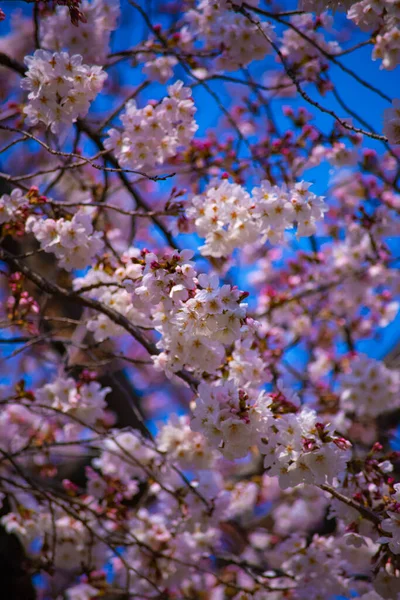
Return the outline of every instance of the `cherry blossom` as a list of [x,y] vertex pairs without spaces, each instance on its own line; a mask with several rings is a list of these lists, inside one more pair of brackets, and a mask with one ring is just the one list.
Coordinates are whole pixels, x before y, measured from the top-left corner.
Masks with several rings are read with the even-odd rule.
[[399,246],[400,191],[399,184],[400,105],[392,86],[398,66],[400,9],[398,0],[303,0],[278,3],[234,0],[195,0],[167,3],[136,0],[59,0],[17,3],[0,14],[7,31],[0,44],[0,263],[0,493],[2,546],[8,549],[2,579],[4,593],[39,600],[151,599],[266,600],[400,599],[399,367],[396,327],[400,303]]
[[22,81],[20,86],[29,91],[28,97],[29,101],[24,110],[29,123],[33,125],[42,122],[51,129],[53,133],[59,133],[64,128],[87,114],[91,102],[101,90],[107,75],[100,67],[83,64],[81,55],[77,54],[70,56],[67,52],[53,53],[43,50],[36,50],[33,56],[26,57],[25,61],[28,67],[27,75]]
[[400,134],[399,130],[400,126],[400,100],[396,99],[393,102],[393,107],[385,110],[384,113],[384,132],[390,142],[394,144],[400,144]]
[[191,92],[189,88],[184,87],[183,82],[179,81],[168,87],[168,94],[159,104],[150,104],[139,110],[134,100],[128,102],[126,109],[121,118],[124,127],[122,132],[113,128],[108,131],[109,136],[105,143],[106,148],[114,150],[120,165],[136,169],[155,166],[164,163],[167,159],[176,155],[179,148],[187,144],[192,138],[198,128],[193,117],[196,109],[191,98]]

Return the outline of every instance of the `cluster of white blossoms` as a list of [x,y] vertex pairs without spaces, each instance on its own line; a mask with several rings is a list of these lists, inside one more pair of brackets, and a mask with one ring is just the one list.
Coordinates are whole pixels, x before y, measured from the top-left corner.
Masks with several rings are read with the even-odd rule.
[[150,103],[140,110],[134,100],[129,101],[121,118],[123,125],[123,132],[113,128],[108,131],[108,137],[104,143],[106,148],[114,151],[120,165],[134,169],[150,168],[163,164],[167,159],[176,155],[179,148],[183,147],[190,143],[198,127],[194,119],[196,109],[192,99],[192,94],[190,88],[184,86],[181,80],[168,87],[168,96],[164,97],[159,103]]
[[[57,411],[73,418],[84,424],[91,426],[101,419],[107,406],[105,398],[112,388],[106,387],[102,388],[98,382],[92,381],[88,383],[78,384],[73,378],[60,376],[54,382],[47,384],[35,391],[35,398],[41,409],[46,413],[46,407],[48,407],[53,411]],[[53,412],[49,412],[50,416],[55,414]]]
[[259,223],[254,215],[255,205],[249,193],[240,185],[231,183],[226,180],[221,182],[217,180],[209,184],[204,193],[192,197],[190,204],[186,211],[187,216],[194,221],[196,230],[199,235],[206,238],[206,244],[200,247],[200,252],[204,255],[208,255],[216,257],[229,256],[235,248],[254,242],[259,236]]
[[236,340],[234,346],[228,365],[229,374],[228,379],[234,382],[238,387],[245,388],[253,388],[259,386],[261,383],[269,380],[269,372],[267,372],[265,362],[261,357],[258,349],[254,348],[252,339],[250,336],[241,340]]
[[373,39],[374,48],[372,54],[373,60],[382,59],[381,69],[393,70],[399,63],[400,59],[400,14],[398,0],[362,0],[353,4],[347,14],[348,18],[354,21],[362,30],[367,31],[371,30],[379,32]]
[[400,554],[400,513],[399,509],[400,505],[400,484],[394,484],[395,493],[391,495],[391,500],[393,503],[393,511],[387,511],[388,518],[384,519],[381,524],[381,527],[384,533],[392,534],[389,536],[385,536],[379,540],[382,543],[387,543],[391,551],[395,554]]
[[143,72],[153,81],[157,81],[163,84],[167,83],[173,76],[174,72],[174,68],[178,63],[178,59],[174,56],[157,56],[153,54],[141,53],[137,57],[137,61],[143,61]]
[[[151,253],[145,253],[145,260],[138,249],[132,247],[120,257],[123,265],[118,267],[114,273],[110,273],[101,265],[91,269],[82,277],[74,279],[74,289],[78,291],[86,286],[93,286],[93,289],[86,293],[91,297],[116,310],[130,321],[134,326],[152,327],[152,312],[158,312],[160,302],[167,314],[177,302],[188,299],[190,290],[195,288],[193,263],[189,260],[194,252],[184,250],[169,257],[160,258]],[[93,333],[95,341],[101,341],[124,333],[124,329],[105,315],[96,313],[87,321],[87,328]]]
[[0,225],[4,223],[12,222],[18,219],[21,215],[21,209],[29,204],[25,194],[18,188],[14,188],[10,194],[3,194],[0,198]]
[[383,133],[387,136],[389,143],[400,145],[400,99],[393,99],[392,106],[384,111],[384,124]]
[[59,261],[59,266],[69,271],[83,268],[91,264],[95,257],[103,250],[104,244],[102,238],[102,232],[94,231],[91,215],[83,210],[79,210],[71,219],[61,218],[56,220],[51,218],[44,218],[40,216],[34,215],[29,216],[26,222],[26,232],[33,233],[45,251],[54,253]]
[[263,415],[261,411],[266,401],[264,394],[260,394],[259,403],[254,403],[250,408],[247,394],[241,392],[231,381],[217,386],[201,383],[198,389],[198,393],[191,423],[192,430],[202,433],[208,441],[211,447],[219,450],[225,458],[232,460],[246,456],[251,446],[255,445],[260,437],[259,430]]
[[348,18],[352,20],[364,31],[373,30],[378,30],[387,23],[392,26],[397,24],[396,21],[400,17],[397,0],[362,0],[358,2],[353,2],[347,14]]
[[89,66],[82,63],[82,56],[77,54],[70,56],[67,52],[54,53],[43,50],[36,50],[33,56],[24,57],[28,68],[25,76],[21,82],[21,87],[29,91],[28,102],[24,108],[24,112],[30,125],[35,125],[41,122],[51,128],[52,133],[59,133],[63,128],[72,124],[79,118],[83,118],[88,112],[91,102],[102,89],[107,74],[100,66]]
[[152,467],[160,462],[160,458],[155,449],[150,446],[142,437],[138,431],[132,430],[122,430],[116,429],[110,431],[108,436],[100,445],[101,450],[100,456],[93,461],[93,466],[100,470],[102,474],[117,479],[126,485],[125,495],[128,497],[137,491],[137,485],[136,480],[144,480]]
[[247,305],[242,303],[242,293],[238,288],[227,285],[219,286],[219,281],[216,275],[208,276],[202,273],[197,279],[199,286],[185,302],[177,298],[171,311],[164,304],[154,316],[156,324],[155,328],[163,335],[157,346],[163,351],[155,358],[155,364],[160,368],[171,373],[175,372],[186,366],[198,373],[216,373],[225,360],[225,346],[232,344],[237,340],[246,335],[248,327],[245,323]]
[[278,476],[280,485],[282,489],[295,486],[301,483],[320,485],[333,480],[345,471],[347,462],[350,458],[350,443],[334,434],[334,427],[318,422],[318,417],[315,411],[303,407],[297,414],[289,413],[281,415],[274,419],[265,435],[264,445],[260,450],[265,454],[264,465],[270,476]]
[[[340,547],[337,537],[324,535],[320,536],[316,533],[309,541],[305,536],[295,533],[275,546],[273,551],[267,553],[269,564],[273,567],[281,569],[287,576],[280,584],[281,588],[283,583],[293,598],[304,600],[329,600],[336,597],[349,597],[349,584],[348,580],[354,569],[356,560],[353,556],[346,561],[346,556]],[[363,568],[370,555],[365,559],[360,561]],[[283,600],[285,595],[271,596]],[[270,595],[261,597],[268,600]]]
[[[91,535],[89,526],[100,531],[100,527],[96,525],[96,518],[92,515],[91,519],[85,519],[84,523],[77,519],[68,516],[61,508],[57,507],[51,513],[37,511],[34,519],[26,518],[26,512],[23,517],[19,512],[9,513],[2,518],[1,522],[9,533],[15,533],[26,548],[30,548],[32,555],[39,554],[42,548],[47,544],[48,552],[48,557],[52,560],[55,567],[70,570],[78,569],[83,563],[94,568],[100,568],[107,560],[108,546],[104,543],[98,543],[94,549],[91,545]],[[35,504],[28,507],[28,514],[40,508]],[[49,539],[53,543],[54,551],[50,550]]]
[[[398,25],[388,29],[388,30],[376,36],[372,57],[374,60],[378,59],[382,59],[381,69],[394,70],[400,62],[400,29]],[[400,25],[400,20],[397,21]]]
[[55,12],[46,16],[41,20],[40,35],[43,48],[59,52],[65,48],[70,53],[79,54],[90,64],[101,65],[105,63],[109,49],[110,34],[116,27],[120,10],[119,5],[119,0],[84,0],[80,5],[80,10],[85,14],[85,21],[79,23],[78,27],[71,22],[68,6],[57,6]]
[[189,31],[195,41],[199,40],[203,41],[205,48],[210,51],[223,49],[221,55],[216,58],[215,65],[217,69],[233,71],[245,66],[255,60],[261,60],[272,51],[271,41],[276,40],[272,25],[267,22],[254,23],[245,16],[237,13],[225,6],[228,3],[218,3],[212,0],[201,0],[195,8],[187,12],[185,19],[189,26]]
[[350,362],[350,371],[340,377],[340,400],[342,405],[345,410],[352,412],[361,417],[375,417],[383,413],[394,410],[400,406],[400,372],[388,369],[383,362],[376,360],[365,355],[358,355]]
[[[2,449],[7,452],[18,452],[28,444],[33,432],[39,430],[43,425],[43,420],[39,415],[34,413],[26,407],[16,403],[9,403],[0,413],[0,430]],[[2,473],[7,470],[7,466],[4,464],[0,466]],[[3,499],[0,493],[0,501]]]
[[[327,511],[329,504],[329,497],[322,491],[318,488],[311,485],[302,484],[293,488],[289,488],[281,492],[279,496],[279,502],[276,502],[272,512],[274,520],[274,532],[283,535],[287,535],[291,533],[305,533],[316,528],[322,521]],[[271,481],[276,482],[272,477]]]
[[172,415],[167,423],[161,428],[156,440],[158,450],[167,454],[169,458],[185,469],[207,469],[212,468],[214,461],[214,452],[209,448],[207,439],[201,434],[191,431],[189,416],[182,416]]
[[188,510],[184,512],[184,520],[182,524],[185,529],[191,531],[206,531],[211,527],[217,526],[227,515],[226,511],[230,503],[231,494],[224,486],[224,479],[217,469],[202,469],[197,471],[191,482],[190,488],[182,486],[182,479],[178,469],[170,469],[171,462],[160,474],[161,485],[154,484],[153,489],[160,503],[159,507],[161,514],[168,516],[171,523],[176,523],[178,518],[182,519],[182,507],[181,500],[183,499]]
[[[302,15],[296,15],[292,17],[291,22],[296,28],[306,35],[303,37],[292,28],[288,28],[283,31],[281,53],[292,62],[296,63],[300,63],[306,59],[315,58],[321,55],[318,49],[319,48],[330,54],[337,54],[341,49],[337,41],[326,41],[323,34],[317,31],[315,25],[315,17],[311,14],[306,14]],[[325,14],[319,17],[325,27],[327,27],[332,24],[332,20],[329,15]],[[319,47],[317,48],[307,40],[311,40]]]
[[[304,14],[291,17],[291,22],[294,28],[286,28],[282,34],[281,52],[287,63],[293,66],[301,77],[309,81],[314,81],[319,78],[322,70],[329,64],[326,59],[323,53],[334,55],[341,51],[338,41],[326,41],[324,31],[332,26],[332,17],[326,13],[323,13],[317,17],[309,13]],[[320,32],[317,23],[321,24],[324,30]]]
[[[189,576],[196,577],[196,572],[192,569],[199,564],[204,554],[210,551],[216,542],[217,530],[211,527],[206,530],[189,531],[183,530],[163,514],[140,508],[135,515],[126,523],[135,542],[130,545],[123,557],[135,573],[146,573],[147,577],[130,577],[121,559],[113,560],[113,566],[116,584],[122,589],[129,589],[129,596],[141,598],[155,598],[154,589],[155,584],[166,589],[185,578]],[[155,562],[154,555],[161,555]]]
[[283,240],[285,230],[290,229],[297,225],[297,236],[309,236],[315,233],[317,221],[323,218],[323,213],[327,210],[323,198],[309,191],[310,183],[300,182],[289,188],[285,186],[273,186],[267,181],[263,181],[260,186],[253,189],[251,195],[240,185],[223,180],[211,182],[204,193],[193,197],[187,211],[187,216],[194,221],[196,232],[205,238],[205,245],[200,247],[201,253],[206,256],[220,257],[229,256],[235,249],[256,241],[268,239],[272,244]]
[[[156,366],[170,375],[186,367],[198,373],[216,373],[225,361],[225,348],[236,343],[228,378],[240,380],[244,372],[253,373],[253,379],[259,380],[263,365],[258,353],[245,340],[256,323],[246,321],[246,305],[242,301],[245,295],[238,288],[227,285],[220,286],[218,276],[214,275],[197,274],[190,259],[194,253],[189,250],[158,256],[152,253],[143,253],[144,260],[137,249],[131,249],[121,257],[125,265],[118,268],[112,276],[99,267],[92,269],[83,277],[74,280],[74,287],[77,291],[83,287],[95,285],[95,288],[85,293],[118,311],[135,325],[155,328],[162,336],[156,344],[161,353],[153,357]],[[110,336],[123,334],[124,329],[102,314],[97,314],[88,320],[87,327],[94,335],[95,341],[102,341]]]
[[[253,395],[239,389],[231,382],[218,385],[200,384],[191,426],[193,430],[203,433],[212,447],[218,449],[224,457],[231,460],[246,456],[252,446],[257,446],[265,456],[264,465],[270,476],[277,475],[281,489],[295,486],[301,483],[320,484],[330,481],[344,470],[350,455],[348,442],[335,435],[332,428],[317,421],[317,414],[313,410],[304,408],[296,412],[298,399],[294,396],[285,397],[281,391],[279,396],[267,395],[263,392]],[[286,411],[276,412],[279,406],[286,406]]]
[[146,304],[156,306],[162,302],[166,310],[173,310],[173,307],[187,300],[194,292],[196,286],[195,282],[196,272],[194,268],[194,263],[191,259],[194,253],[190,250],[182,250],[171,255],[157,256],[157,254],[149,252],[145,255],[144,264],[139,273],[136,268],[134,274],[130,268],[128,275],[124,280],[127,289],[133,291],[133,287],[135,280],[139,280],[139,284],[134,291]]
[[[132,249],[130,256],[122,255],[126,266],[121,266],[112,275],[101,265],[91,269],[82,277],[75,278],[73,282],[74,289],[78,291],[87,286],[93,286],[92,290],[86,294],[111,308],[128,319],[134,325],[148,327],[152,324],[149,318],[150,305],[146,304],[138,294],[131,293],[138,285],[143,269],[141,265],[135,262],[131,262],[130,258],[135,258],[141,253]],[[101,342],[113,336],[120,336],[126,331],[104,314],[94,313],[88,320],[86,324],[87,329],[92,332],[95,341]]]

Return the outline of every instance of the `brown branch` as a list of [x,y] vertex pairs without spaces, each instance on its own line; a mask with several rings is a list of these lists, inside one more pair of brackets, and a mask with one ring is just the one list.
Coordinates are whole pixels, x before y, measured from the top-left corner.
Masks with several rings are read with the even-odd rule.
[[323,490],[331,494],[331,495],[345,504],[359,512],[361,516],[373,523],[374,525],[379,526],[381,522],[381,518],[371,510],[352,499],[344,495],[331,486],[329,485],[323,484],[318,486]]
[[24,76],[27,70],[27,67],[10,57],[6,54],[2,52],[0,52],[0,65],[12,70],[19,74],[19,75]]
[[[107,159],[117,170],[117,175],[123,185],[134,199],[137,205],[142,208],[147,212],[149,212],[150,208],[140,194],[129,180],[124,172],[120,171],[118,162],[112,154],[108,154]],[[99,135],[91,129],[91,127],[83,120],[78,120],[76,124],[79,130],[86,134],[95,144],[101,152],[105,150],[105,149]],[[152,220],[164,235],[171,247],[175,249],[179,249],[169,231],[165,227],[158,217],[152,217]]]
[[297,90],[304,100],[316,108],[321,112],[329,115],[341,124],[340,125],[346,129],[366,136],[375,139],[386,142],[388,141],[386,136],[375,134],[353,126],[349,124],[341,118],[333,111],[325,107],[318,102],[314,100],[304,91],[291,67],[288,63],[277,44],[268,36],[262,28],[259,20],[254,19],[250,13],[242,6],[238,11],[246,17],[252,24],[256,25],[260,32],[270,44],[278,56],[282,64],[287,75],[291,79]]
[[245,4],[244,6],[248,9],[254,12],[268,17],[292,29],[302,38],[313,46],[326,58],[347,74],[354,78],[359,83],[368,89],[374,92],[390,103],[392,103],[392,99],[379,89],[363,79],[353,71],[344,65],[338,60],[335,55],[328,52],[323,48],[314,40],[308,36],[292,23],[281,18],[281,15],[267,11]]

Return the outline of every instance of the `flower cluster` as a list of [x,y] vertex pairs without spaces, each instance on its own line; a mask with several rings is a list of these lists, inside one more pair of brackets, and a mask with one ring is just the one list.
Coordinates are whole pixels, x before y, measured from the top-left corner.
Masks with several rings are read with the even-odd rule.
[[67,52],[53,53],[43,50],[36,50],[33,56],[24,57],[28,68],[25,78],[20,82],[23,88],[29,90],[28,103],[24,108],[29,124],[35,125],[41,122],[51,128],[52,133],[58,133],[79,118],[86,116],[91,102],[101,90],[107,75],[100,66],[89,66],[82,63],[82,56],[78,55],[70,56]]
[[388,518],[384,519],[381,524],[381,527],[384,532],[392,535],[388,537],[381,538],[381,543],[387,543],[390,549],[393,554],[400,554],[400,514],[399,510],[400,504],[400,484],[394,484],[394,492],[391,496],[390,499],[392,503],[391,510],[387,510],[387,514]]
[[199,249],[203,254],[217,257],[230,255],[234,249],[255,241],[259,234],[258,222],[253,216],[255,206],[251,197],[242,186],[223,180],[221,183],[217,181],[210,183],[204,193],[193,197],[186,213],[189,218],[193,219],[197,233],[206,238],[206,244]]
[[[73,571],[78,569],[82,563],[93,569],[101,567],[107,556],[107,545],[98,543],[95,554],[91,552],[92,548],[89,530],[80,520],[67,516],[60,508],[53,515],[45,512],[38,512],[35,519],[31,519],[10,513],[2,518],[2,523],[8,532],[16,534],[25,547],[31,547],[35,541],[33,554],[39,554],[45,546],[48,539],[53,540],[54,548],[52,555],[50,549],[42,551],[45,557],[52,560],[56,568],[61,568]],[[91,525],[95,527],[95,520],[93,516]]]
[[124,127],[122,132],[113,128],[108,131],[108,137],[105,142],[105,147],[114,151],[120,165],[134,169],[153,168],[164,163],[170,158],[175,156],[179,148],[189,143],[197,129],[197,125],[194,119],[195,108],[191,95],[191,90],[183,85],[182,81],[178,81],[168,88],[168,96],[163,98],[160,103],[150,103],[142,109],[137,108],[137,103],[133,100],[129,101],[121,118]]
[[55,12],[46,16],[41,22],[40,33],[42,45],[45,49],[59,52],[67,48],[69,53],[80,54],[89,64],[104,65],[109,49],[110,34],[116,27],[119,14],[119,0],[93,0],[89,2],[85,0],[81,4],[81,9],[85,17],[84,21],[79,23],[78,27],[71,23],[68,8],[64,6],[57,6]]
[[350,458],[350,443],[334,434],[334,427],[318,422],[317,414],[312,409],[302,408],[297,414],[289,413],[281,415],[270,424],[270,429],[265,437],[265,447],[261,450],[265,454],[264,465],[270,475],[277,475],[282,488],[292,487],[302,483],[314,484],[318,485],[331,481],[345,471],[347,462]]
[[[135,571],[145,570],[148,575],[146,579],[142,577],[128,578],[122,560],[116,560],[112,562],[116,573],[116,581],[121,588],[128,589],[131,594],[140,597],[148,597],[154,590],[154,585],[167,588],[193,575],[193,568],[201,559],[204,553],[209,551],[214,545],[216,541],[216,532],[212,529],[205,531],[181,531],[161,513],[155,514],[145,509],[140,509],[136,516],[132,518],[128,524],[133,539],[138,540],[141,544],[132,544],[124,557]],[[153,556],[159,554],[159,558],[155,563]]]
[[[0,346],[0,500],[2,536],[16,535],[21,544],[10,544],[10,576],[32,583],[41,599],[91,600],[95,598],[277,600],[331,600],[335,597],[375,600],[400,599],[400,455],[395,445],[400,415],[400,377],[398,348],[379,361],[366,355],[399,311],[399,151],[384,143],[399,143],[400,101],[386,111],[382,136],[374,122],[357,111],[349,89],[342,92],[338,69],[366,96],[390,99],[384,72],[378,87],[351,56],[364,56],[368,44],[387,70],[399,61],[400,0],[305,0],[258,4],[258,0],[191,0],[186,3],[121,3],[117,0],[51,0],[37,3],[29,18],[11,19],[10,32],[0,44],[1,147],[0,242],[2,312]],[[84,118],[108,72],[107,97],[96,103],[91,117]],[[132,48],[122,43],[133,26]],[[120,6],[123,18],[114,40]]]
[[373,39],[374,48],[372,54],[373,60],[382,59],[381,69],[393,70],[399,63],[400,59],[400,32],[399,28],[400,18],[400,14],[398,10],[398,3],[394,0],[362,0],[359,2],[354,2],[348,12],[348,18],[353,20],[363,31],[374,30],[379,32]]
[[383,413],[394,410],[400,406],[400,372],[388,369],[383,363],[379,361],[364,355],[358,355],[350,361],[350,369],[348,373],[342,375],[340,381],[340,398],[343,408],[348,411],[353,412],[360,417],[375,417]]
[[25,194],[18,188],[14,188],[10,194],[3,194],[0,198],[0,225],[5,223],[9,223],[17,220],[21,217],[23,217],[23,208],[27,206],[29,202]]
[[[281,52],[287,63],[295,69],[299,76],[308,81],[319,81],[321,72],[325,72],[329,64],[326,60],[325,54],[334,55],[340,52],[340,47],[337,41],[326,41],[324,33],[319,30],[321,23],[327,30],[331,23],[331,17],[325,12],[317,18],[308,12],[307,14],[301,15],[296,15],[290,18],[293,26],[284,30],[282,38]],[[324,87],[321,81],[321,91],[324,91]]]
[[[323,580],[324,598],[334,598],[336,594],[347,595],[348,591],[348,579],[353,566],[351,560],[346,561],[344,556],[335,537],[314,535],[309,543],[302,535],[294,534],[283,542],[277,545],[273,552],[267,552],[273,566],[281,568],[287,576],[284,581],[296,598],[306,598],[312,600],[322,600],[321,589],[321,582]],[[279,556],[281,560],[278,564]]]
[[[154,316],[156,328],[163,336],[157,345],[162,351],[155,360],[157,366],[169,372],[175,372],[187,365],[196,372],[215,373],[225,360],[225,346],[233,343],[247,333],[249,327],[245,324],[246,310],[246,305],[242,303],[243,294],[238,288],[227,285],[219,286],[218,276],[209,276],[202,274],[197,279],[199,286],[187,300],[181,300],[177,292],[172,310],[165,305]],[[188,293],[183,289],[183,294]]]
[[[295,487],[282,490],[279,496],[279,502],[275,502],[273,507],[274,527],[274,532],[281,535],[293,534],[313,530],[321,521],[326,513],[329,503],[329,498],[319,488],[304,484]],[[277,481],[273,478],[268,478],[270,482]]]
[[257,387],[263,382],[269,381],[271,375],[266,368],[265,360],[262,359],[258,348],[254,346],[254,338],[250,336],[240,340],[236,340],[228,364],[228,371],[229,369],[228,379],[234,382],[237,387],[244,388],[253,388]]
[[[270,475],[277,475],[282,489],[303,483],[321,484],[330,481],[344,470],[349,456],[349,443],[334,434],[333,428],[318,422],[316,412],[304,408],[296,413],[296,404],[298,400],[293,396],[289,399],[280,391],[277,396],[268,396],[263,393],[253,397],[230,382],[222,385],[214,386],[202,383],[199,387],[191,428],[203,433],[212,447],[217,448],[228,460],[246,456],[252,446],[257,445],[265,456],[264,465]],[[286,407],[286,412],[280,412],[281,407]]]
[[203,41],[205,48],[210,51],[223,48],[222,54],[218,58],[216,62],[216,68],[232,71],[245,66],[255,60],[261,60],[272,51],[271,41],[275,40],[274,31],[270,23],[263,21],[258,24],[254,23],[243,15],[238,14],[219,3],[208,0],[201,0],[196,7],[185,15],[185,20],[189,26],[189,31],[195,40],[199,39]]
[[77,385],[74,379],[70,378],[60,377],[53,382],[45,385],[41,388],[37,389],[35,393],[35,398],[40,407],[46,411],[46,407],[71,417],[81,423],[89,425],[93,425],[102,418],[106,405],[105,397],[112,389],[108,387],[102,388],[98,382],[94,381]]
[[189,420],[187,416],[180,416],[172,415],[167,424],[162,427],[157,437],[157,446],[160,451],[165,453],[173,460],[183,468],[207,469],[212,468],[214,461],[214,454],[212,450],[207,447],[207,440],[203,435],[195,433],[191,429]]
[[[374,60],[378,59],[382,59],[381,69],[394,70],[400,61],[400,31],[399,26],[394,26],[383,33],[376,36],[376,40],[372,56]],[[400,18],[398,22],[400,23]]]
[[60,218],[56,220],[49,218],[44,219],[35,215],[31,215],[26,222],[26,232],[32,232],[45,251],[54,253],[59,261],[59,265],[67,270],[78,269],[83,268],[91,263],[96,255],[100,254],[103,248],[102,233],[94,230],[91,216],[83,210],[79,210],[72,218]]
[[[220,450],[225,457],[231,460],[246,456],[251,446],[255,445],[259,436],[258,427],[262,417],[255,406],[249,407],[247,394],[243,393],[232,383],[213,386],[203,383],[199,387],[191,426],[193,430],[203,433],[212,447]],[[262,394],[258,400],[261,405],[265,402]]]
[[[228,285],[219,286],[218,276],[197,275],[190,259],[194,252],[187,250],[161,256],[147,252],[140,252],[132,248],[123,257],[125,267],[118,267],[113,277],[100,267],[90,270],[85,276],[74,281],[75,290],[92,285],[93,289],[88,294],[115,309],[137,326],[152,326],[162,335],[156,346],[161,351],[154,359],[156,366],[170,374],[186,366],[197,372],[215,373],[225,360],[225,347],[237,342],[230,369],[232,379],[239,378],[246,369],[259,379],[262,371],[262,362],[256,351],[251,349],[251,341],[244,342],[250,328],[255,328],[254,324],[246,323],[246,305],[242,303],[245,294],[236,287]],[[101,341],[113,335],[120,335],[124,330],[105,315],[97,314],[87,322],[87,328],[92,331],[96,340]],[[251,365],[246,365],[246,361],[256,361]]]
[[353,5],[349,9],[347,14],[348,18],[356,23],[362,30],[379,29],[383,24],[383,18],[385,11],[390,9],[391,4],[394,8],[394,3],[389,0],[377,0],[373,1],[369,0],[362,0],[359,2],[353,2]]
[[385,110],[384,113],[384,125],[383,132],[387,137],[390,143],[395,144],[400,144],[400,99],[394,99],[392,107]]
[[125,485],[123,493],[125,497],[130,497],[137,492],[137,480],[144,480],[153,466],[158,464],[160,460],[155,449],[145,442],[139,432],[135,431],[131,431],[111,430],[105,440],[100,444],[101,450],[100,456],[93,461],[93,465],[105,476],[117,479]]
[[174,68],[178,63],[178,59],[174,56],[158,56],[146,54],[138,54],[138,61],[143,60],[143,72],[152,80],[166,84],[173,76],[174,72]]
[[252,196],[240,185],[230,183],[226,179],[221,182],[212,181],[203,194],[194,196],[187,210],[187,216],[193,220],[198,233],[205,237],[206,243],[200,249],[203,255],[216,257],[229,256],[234,249],[259,240],[268,239],[272,242],[282,241],[285,229],[293,228],[296,223],[298,236],[310,236],[316,232],[316,222],[322,218],[326,208],[322,198],[309,191],[310,183],[300,182],[289,188],[273,186],[267,181],[263,181],[260,186],[253,189]]
[[[149,311],[150,307],[138,294],[130,293],[139,286],[143,268],[136,258],[141,253],[133,251],[130,257],[124,255],[125,266],[117,269],[114,276],[107,272],[103,265],[90,269],[85,276],[74,279],[74,287],[77,291],[88,286],[94,288],[87,293],[89,296],[98,300],[104,305],[109,307],[128,319],[132,324],[140,326],[150,326]],[[95,340],[101,342],[113,336],[123,335],[124,331],[122,327],[110,319],[107,315],[96,313],[89,318],[86,325],[88,330],[92,332]]]

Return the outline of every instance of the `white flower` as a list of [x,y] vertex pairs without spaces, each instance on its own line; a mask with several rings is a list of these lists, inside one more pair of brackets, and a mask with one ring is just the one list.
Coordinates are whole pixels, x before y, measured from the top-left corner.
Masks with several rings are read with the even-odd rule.
[[368,417],[375,417],[383,413],[394,409],[400,405],[399,393],[400,387],[400,375],[398,371],[388,369],[385,364],[372,358],[362,355],[358,355],[350,362],[350,372],[342,375],[340,378],[341,393],[340,398],[343,408],[348,411],[353,412],[359,416]]
[[3,194],[0,198],[0,225],[11,221],[18,220],[18,218],[22,216],[21,208],[28,205],[29,203],[26,197],[23,193],[19,188],[14,188],[10,194]]
[[263,181],[260,186],[252,189],[252,197],[241,185],[230,183],[226,179],[221,182],[215,180],[210,183],[203,194],[192,197],[190,205],[187,210],[187,216],[193,220],[197,233],[205,238],[205,244],[200,249],[202,255],[216,257],[228,256],[237,248],[241,248],[248,244],[262,242],[267,238],[273,243],[283,240],[284,230],[290,228],[297,224],[297,236],[309,236],[316,232],[316,221],[323,219],[323,214],[327,209],[322,197],[317,196],[308,190],[311,184],[304,182],[297,183],[291,188],[273,186],[267,181]]
[[207,439],[201,434],[191,430],[188,417],[184,416],[180,417],[172,414],[168,423],[161,428],[156,440],[159,451],[166,453],[183,468],[193,469],[205,469],[212,468],[214,460],[214,453],[208,448]]
[[95,256],[99,254],[103,248],[102,233],[93,230],[92,220],[90,216],[82,210],[76,213],[71,220],[61,218],[57,220],[41,218],[33,215],[28,218],[26,222],[26,230],[33,233],[45,251],[54,253],[59,261],[59,265],[67,270],[82,268],[90,264]]
[[22,88],[29,90],[28,103],[24,109],[28,122],[33,125],[42,122],[51,129],[52,133],[59,133],[67,125],[74,123],[80,117],[86,116],[91,102],[101,90],[107,74],[99,67],[82,64],[82,56],[78,55],[71,56],[65,52],[58,52],[52,53],[45,50],[36,50],[33,56],[24,57],[28,68],[27,72],[21,83]]
[[400,514],[387,511],[389,518],[385,519],[381,522],[381,526],[382,530],[386,533],[391,533],[392,537],[387,538],[385,537],[380,539],[381,543],[387,543],[391,551],[395,554],[400,554]]
[[386,32],[377,34],[372,55],[373,60],[382,59],[381,69],[394,70],[400,62],[400,30],[398,26],[390,27]]
[[222,54],[216,61],[216,68],[225,70],[234,71],[249,64],[254,60],[260,60],[273,50],[270,41],[275,39],[273,28],[268,22],[263,21],[258,25],[252,22],[243,15],[237,13],[224,6],[225,2],[218,3],[211,0],[201,0],[194,10],[189,10],[185,16],[185,20],[188,24],[188,30],[192,38],[203,41],[205,48],[212,50],[223,48]]
[[[98,382],[93,381],[87,384],[83,384],[78,389],[74,379],[60,377],[53,382],[45,385],[36,391],[36,397],[42,408],[46,406],[50,407],[67,415],[69,415],[88,425],[93,425],[103,416],[106,406],[105,397],[112,389],[107,387],[102,388]],[[53,413],[45,413],[46,414],[55,414]]]
[[148,76],[150,80],[157,81],[164,84],[168,82],[173,76],[174,72],[174,68],[178,63],[177,57],[171,56],[163,56],[153,57],[148,54],[139,54],[137,58],[139,62],[143,59],[144,63],[143,72]]
[[54,13],[46,14],[41,20],[40,34],[42,45],[46,49],[59,52],[63,50],[82,55],[85,61],[91,64],[100,65],[105,63],[109,49],[110,34],[116,28],[119,12],[119,0],[94,0],[90,2],[83,0],[80,5],[80,9],[85,16],[85,22],[80,22],[78,27],[72,24],[68,8],[64,6],[56,6]]
[[183,86],[183,82],[177,81],[174,85],[168,87],[169,96],[163,98],[161,102],[154,107],[150,104],[141,109],[137,108],[137,103],[133,99],[127,103],[125,112],[121,116],[123,127],[122,133],[115,129],[110,129],[104,144],[106,148],[114,151],[120,165],[135,169],[141,169],[145,167],[154,167],[162,164],[177,154],[179,148],[188,145],[197,129],[194,117],[196,109],[191,98],[191,90]]

